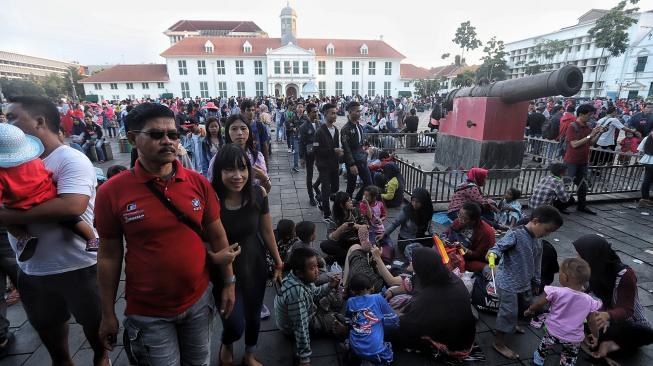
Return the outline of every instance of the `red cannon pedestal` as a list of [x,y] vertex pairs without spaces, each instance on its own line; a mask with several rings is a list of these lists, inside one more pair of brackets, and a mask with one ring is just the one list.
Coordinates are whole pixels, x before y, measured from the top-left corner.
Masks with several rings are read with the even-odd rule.
[[521,167],[525,149],[524,132],[529,101],[507,104],[497,97],[460,97],[455,99],[453,109],[445,118],[440,121],[440,131],[438,135],[435,156],[435,164],[443,167],[455,169],[461,168],[482,167],[490,169],[517,169]]

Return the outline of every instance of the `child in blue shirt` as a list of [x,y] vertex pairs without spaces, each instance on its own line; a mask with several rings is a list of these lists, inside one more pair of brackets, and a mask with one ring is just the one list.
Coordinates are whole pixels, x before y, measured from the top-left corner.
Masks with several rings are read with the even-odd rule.
[[371,362],[376,365],[390,365],[393,360],[393,354],[391,344],[384,341],[384,327],[395,328],[399,327],[399,319],[383,296],[379,294],[371,294],[373,286],[369,278],[362,274],[356,274],[349,280],[349,289],[354,296],[348,299],[347,303],[346,316],[351,322],[350,339],[350,347],[355,354],[363,359]]

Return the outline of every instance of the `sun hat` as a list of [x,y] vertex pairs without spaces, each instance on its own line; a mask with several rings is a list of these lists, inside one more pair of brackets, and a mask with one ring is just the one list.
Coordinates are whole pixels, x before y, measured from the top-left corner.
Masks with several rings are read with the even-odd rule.
[[207,109],[215,109],[215,110],[219,109],[213,102],[209,102],[202,108]]
[[0,124],[0,167],[5,168],[14,167],[38,158],[44,151],[44,147],[39,139],[31,135],[27,135],[20,129],[10,124]]

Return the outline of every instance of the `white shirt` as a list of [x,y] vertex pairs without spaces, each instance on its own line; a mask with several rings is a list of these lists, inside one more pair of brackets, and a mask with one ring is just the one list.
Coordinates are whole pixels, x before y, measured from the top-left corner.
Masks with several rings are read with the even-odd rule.
[[597,121],[597,126],[608,126],[608,130],[602,134],[597,141],[597,145],[602,146],[608,146],[615,145],[615,129],[623,130],[624,126],[620,120],[614,117],[607,117],[607,116]]
[[[639,163],[642,164],[653,164],[653,155],[649,155],[644,153],[644,154],[641,159],[640,157]],[[650,138],[650,134],[649,136],[645,137],[638,146],[637,150],[641,152],[644,152],[644,146],[648,138]]]
[[328,130],[331,135],[332,139],[334,137],[336,129],[335,126],[330,127],[332,128],[327,127]]
[[[25,262],[17,262],[20,268],[25,274],[41,276],[68,272],[88,267],[97,263],[97,253],[85,251],[86,244],[85,240],[57,222],[50,223],[37,223],[28,225],[28,232],[38,238],[38,244],[34,256]],[[57,187],[58,194],[81,194],[89,197],[88,205],[81,218],[86,224],[93,228],[93,213],[97,181],[95,170],[89,159],[82,153],[66,145],[62,145],[56,149],[47,157],[43,161],[46,168],[53,173],[53,179]],[[9,234],[9,241],[14,251],[16,251],[16,239]]]

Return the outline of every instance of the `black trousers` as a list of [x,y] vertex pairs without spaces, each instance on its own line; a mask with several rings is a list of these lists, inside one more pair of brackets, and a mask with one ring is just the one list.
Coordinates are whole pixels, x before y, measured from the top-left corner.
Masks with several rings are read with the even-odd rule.
[[641,194],[643,199],[650,199],[650,191],[651,185],[653,182],[653,164],[644,164],[645,170],[644,174],[644,178],[641,187]]
[[323,211],[325,217],[330,216],[331,212],[330,207],[330,196],[338,192],[339,188],[339,178],[338,169],[337,167],[334,169],[323,169],[319,170],[319,176],[318,181],[321,186],[321,199]]
[[306,184],[308,192],[309,197],[314,197],[313,187],[314,189],[313,179],[313,175],[315,164],[314,166],[315,161],[315,157],[314,153],[307,153],[304,158],[305,159],[306,177]]

